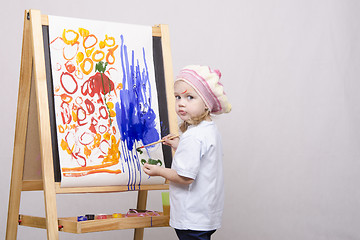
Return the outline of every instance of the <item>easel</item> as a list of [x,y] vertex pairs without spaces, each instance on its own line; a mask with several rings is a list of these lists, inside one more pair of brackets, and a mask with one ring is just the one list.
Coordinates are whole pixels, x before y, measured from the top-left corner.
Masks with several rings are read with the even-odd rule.
[[[9,202],[6,238],[8,240],[16,239],[18,225],[47,229],[47,239],[55,240],[59,239],[59,231],[75,233],[80,233],[122,229],[135,229],[134,239],[138,240],[143,239],[144,228],[168,226],[169,216],[120,218],[105,219],[83,222],[77,222],[75,217],[64,218],[58,219],[57,213],[56,194],[69,193],[96,193],[129,191],[127,186],[84,187],[80,188],[61,188],[60,183],[54,181],[54,170],[47,89],[42,27],[48,25],[47,15],[43,15],[37,10],[25,10],[23,40],[16,123]],[[166,85],[166,91],[169,113],[169,130],[173,133],[177,133],[177,118],[173,110],[174,102],[172,86],[173,77],[168,25],[158,25],[153,27],[153,36],[161,37],[164,74]],[[45,209],[46,218],[19,215],[21,191],[44,191]],[[38,163],[41,168],[40,175],[33,177],[24,177],[27,171],[26,157],[31,149],[26,148],[29,140],[34,141],[39,141],[41,162]],[[140,190],[137,186],[138,193],[137,208],[145,210],[148,190],[168,190],[168,184],[160,185],[142,185]],[[33,129],[29,129],[30,122],[36,127],[35,132],[30,140],[28,135]]]

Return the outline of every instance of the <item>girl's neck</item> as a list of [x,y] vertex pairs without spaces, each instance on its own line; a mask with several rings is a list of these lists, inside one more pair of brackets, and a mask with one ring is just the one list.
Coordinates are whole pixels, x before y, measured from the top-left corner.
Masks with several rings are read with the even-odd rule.
[[211,116],[209,114],[204,120],[204,121],[208,121],[211,122],[212,120]]

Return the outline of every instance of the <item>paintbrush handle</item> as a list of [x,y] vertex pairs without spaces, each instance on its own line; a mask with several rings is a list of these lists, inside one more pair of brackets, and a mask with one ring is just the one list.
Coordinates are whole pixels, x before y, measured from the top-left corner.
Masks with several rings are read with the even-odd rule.
[[[166,140],[162,139],[161,140],[148,144],[138,148],[137,149],[141,148],[145,148],[151,146],[165,141]],[[179,135],[175,135],[169,138],[170,140],[175,138],[179,137]]]

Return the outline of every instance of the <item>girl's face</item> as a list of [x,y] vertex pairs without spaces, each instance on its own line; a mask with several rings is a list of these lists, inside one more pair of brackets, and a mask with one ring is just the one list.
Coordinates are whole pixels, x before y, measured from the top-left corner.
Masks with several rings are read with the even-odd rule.
[[192,119],[192,118],[201,116],[206,110],[206,106],[203,100],[191,86],[185,82],[180,80],[181,81],[176,81],[174,86],[175,104],[175,109],[178,116],[184,121],[186,121]]

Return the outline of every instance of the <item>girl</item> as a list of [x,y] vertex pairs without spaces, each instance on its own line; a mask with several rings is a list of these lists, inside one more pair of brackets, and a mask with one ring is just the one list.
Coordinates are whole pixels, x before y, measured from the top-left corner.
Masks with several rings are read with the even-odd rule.
[[180,129],[183,133],[180,138],[170,139],[171,135],[164,137],[165,143],[170,146],[176,151],[174,157],[171,169],[148,164],[144,164],[144,172],[151,176],[162,176],[170,181],[170,226],[174,228],[179,240],[202,239],[210,239],[211,235],[221,226],[221,220],[224,202],[222,163],[222,149],[220,135],[216,126],[209,113],[218,114],[230,112],[231,108],[220,82],[221,73],[217,70],[213,70],[206,66],[191,65],[182,69],[174,84],[175,104],[175,111],[182,121]]

